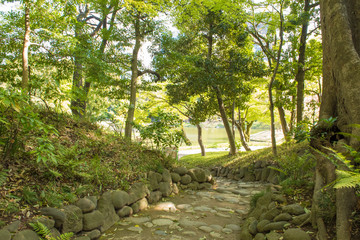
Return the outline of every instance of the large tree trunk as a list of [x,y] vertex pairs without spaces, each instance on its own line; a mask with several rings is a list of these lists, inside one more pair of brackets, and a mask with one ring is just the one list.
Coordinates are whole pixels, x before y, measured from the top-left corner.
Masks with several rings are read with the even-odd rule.
[[[356,0],[320,0],[323,47],[323,93],[320,111],[320,119],[327,119],[331,117],[337,118],[335,125],[340,131],[352,134],[356,136],[360,136],[360,129],[349,125],[350,124],[360,124],[360,110],[359,106],[360,98],[360,26],[360,1]],[[351,213],[355,206],[355,193],[352,188],[336,190],[336,207],[337,239],[347,240],[351,239],[350,231],[351,227]],[[347,143],[359,151],[359,141],[353,137],[346,138]],[[318,159],[319,170],[316,177],[325,184],[329,183],[327,179],[318,174],[322,169]],[[320,123],[315,131],[325,131],[327,128]],[[318,205],[318,202],[313,203]],[[313,140],[312,144],[315,145]]]
[[135,33],[135,45],[133,51],[131,65],[131,73],[132,71],[131,80],[130,92],[129,107],[126,121],[125,130],[125,137],[131,139],[132,131],[132,125],[134,118],[136,102],[137,84],[138,74],[139,76],[138,69],[138,55],[141,45],[140,21],[138,17],[137,18],[134,23]]
[[302,30],[300,40],[299,55],[297,65],[297,72],[295,78],[296,83],[297,81],[297,124],[299,124],[303,119],[304,97],[304,93],[305,71],[305,64],[306,50],[306,46],[308,31],[309,18],[310,4],[310,0],[305,0],[304,7],[304,11],[306,18],[303,23],[302,26]]
[[21,86],[24,91],[28,91],[29,83],[29,72],[28,55],[30,43],[30,31],[31,33],[30,24],[30,16],[29,3],[28,1],[24,1],[25,9],[25,30],[23,46],[22,55],[22,66],[23,70],[22,75],[22,79]]
[[222,120],[228,137],[230,148],[230,155],[235,155],[237,151],[234,137],[232,133],[232,130],[229,123],[226,113],[223,101],[221,94],[221,92],[218,86],[216,86],[214,90],[215,90],[218,102],[219,109]]
[[278,107],[279,116],[282,128],[282,129],[284,136],[285,140],[287,141],[291,140],[289,138],[289,131],[285,116],[285,112],[283,108],[282,107]]
[[202,129],[200,125],[201,124],[196,124],[196,125],[198,132],[198,141],[201,151],[201,155],[204,156],[206,155],[205,151],[205,147],[202,140]]

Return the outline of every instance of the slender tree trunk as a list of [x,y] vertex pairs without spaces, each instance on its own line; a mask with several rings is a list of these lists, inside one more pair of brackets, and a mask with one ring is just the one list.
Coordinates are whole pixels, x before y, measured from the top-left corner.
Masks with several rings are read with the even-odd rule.
[[247,151],[251,151],[251,150],[246,141],[243,131],[242,127],[241,114],[240,110],[239,109],[238,114],[239,121],[238,124],[235,120],[235,124],[238,129],[240,137],[240,142],[241,140],[242,145],[245,149]]
[[84,112],[82,112],[82,104],[81,104],[83,97],[81,93],[82,93],[83,78],[82,71],[83,73],[83,66],[81,62],[80,57],[77,55],[80,53],[75,53],[74,58],[74,68],[73,77],[72,92],[72,96],[70,109],[71,109],[73,115],[80,117],[84,116]]
[[137,18],[134,23],[135,33],[135,45],[133,51],[131,65],[131,73],[132,71],[131,80],[130,93],[129,106],[128,113],[126,121],[125,130],[125,137],[131,139],[132,133],[132,125],[134,118],[136,102],[137,85],[138,73],[138,55],[141,45],[140,21],[138,17]]
[[25,30],[23,46],[22,55],[22,65],[23,70],[22,75],[22,79],[21,86],[23,90],[27,92],[29,87],[29,70],[28,55],[30,43],[30,31],[31,33],[30,24],[30,14],[29,3],[28,1],[24,1],[25,9]]
[[232,119],[231,117],[232,122],[232,126],[230,127],[232,127],[232,131],[234,139],[236,139],[235,132],[235,102],[234,100],[232,107]]
[[272,151],[275,156],[277,156],[276,139],[275,134],[275,123],[274,110],[274,106],[272,90],[273,86],[277,73],[280,64],[281,54],[283,43],[283,3],[281,0],[279,13],[280,15],[280,44],[279,48],[277,52],[276,65],[272,75],[268,89],[269,97],[271,121],[271,133],[272,147]]
[[[251,128],[254,122],[255,121],[251,121],[246,124],[245,132],[245,136],[246,142],[250,142],[250,138]],[[242,125],[244,125],[243,122],[242,120]]]
[[279,116],[282,128],[282,129],[284,136],[285,140],[287,141],[291,140],[289,138],[289,131],[286,120],[285,116],[285,112],[283,108],[282,107],[278,107]]
[[198,141],[201,151],[201,155],[204,156],[206,155],[205,151],[205,147],[203,143],[202,136],[202,129],[200,125],[201,124],[196,124],[196,125],[198,132]]
[[228,137],[230,148],[230,155],[235,155],[237,151],[234,137],[228,120],[223,102],[223,99],[222,99],[220,90],[218,86],[216,86],[214,90],[215,90],[218,102],[219,109],[222,120]]
[[298,65],[295,80],[297,83],[297,124],[299,124],[303,119],[304,97],[304,93],[305,71],[305,67],[306,50],[306,46],[308,31],[308,27],[310,16],[309,18],[310,4],[310,0],[305,0],[304,4],[304,12],[306,15],[306,19],[305,19],[303,24],[302,25],[302,30],[300,40],[299,55],[297,65]]

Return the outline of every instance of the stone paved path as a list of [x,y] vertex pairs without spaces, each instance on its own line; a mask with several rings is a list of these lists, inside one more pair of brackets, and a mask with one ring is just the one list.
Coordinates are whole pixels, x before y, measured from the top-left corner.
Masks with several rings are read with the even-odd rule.
[[239,239],[239,235],[240,225],[245,215],[250,210],[250,204],[251,196],[265,189],[269,185],[256,183],[242,182],[221,178],[217,178],[214,189],[197,191],[186,190],[175,196],[157,204],[152,206],[148,209],[128,218],[123,219],[107,231],[100,239],[111,239],[115,240],[119,239],[154,240],[194,240],[217,239],[227,239],[232,240]]

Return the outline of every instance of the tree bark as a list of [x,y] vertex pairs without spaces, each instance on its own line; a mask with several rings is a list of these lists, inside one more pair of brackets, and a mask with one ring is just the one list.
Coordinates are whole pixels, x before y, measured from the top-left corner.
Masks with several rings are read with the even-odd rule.
[[25,9],[25,24],[24,22],[25,29],[24,40],[23,44],[22,57],[22,71],[23,69],[22,75],[22,79],[21,86],[23,90],[24,91],[28,91],[29,85],[29,70],[28,55],[30,43],[30,31],[31,33],[30,24],[30,14],[29,3],[28,1],[24,1]]
[[[320,3],[323,49],[323,92],[320,110],[320,119],[337,118],[335,125],[342,132],[348,133],[354,136],[360,136],[360,129],[349,124],[360,124],[360,110],[359,106],[360,98],[359,92],[360,84],[360,1],[356,0],[342,1],[344,0],[321,0]],[[347,240],[351,240],[351,213],[356,205],[354,189],[338,189],[336,192],[336,225],[337,239]],[[358,140],[354,137],[349,137],[344,140],[358,151],[360,145]],[[318,173],[325,168],[319,164],[319,159],[318,159],[319,170],[316,177],[326,184],[330,182]],[[321,131],[325,130],[320,121],[317,128]],[[315,204],[319,204],[315,200]],[[312,145],[315,145],[313,140]],[[331,146],[331,143],[326,143]]]
[[198,141],[201,151],[201,155],[204,156],[206,155],[205,151],[205,147],[202,140],[202,129],[200,125],[201,124],[196,124],[196,125],[198,132]]
[[291,140],[289,138],[289,131],[285,116],[285,112],[283,108],[282,107],[278,107],[279,116],[282,128],[282,129],[284,136],[285,140],[287,141]]
[[242,145],[245,149],[247,151],[251,151],[250,147],[248,145],[245,137],[244,134],[242,126],[243,125],[241,115],[240,109],[238,112],[239,122],[237,123],[236,121],[234,122],[236,126],[238,129],[240,137],[240,142],[241,140]]
[[218,102],[219,109],[222,120],[228,137],[230,148],[230,155],[235,155],[237,151],[235,141],[226,113],[223,101],[220,90],[218,86],[216,86],[214,90],[215,90]]
[[131,73],[132,71],[131,80],[130,92],[129,107],[126,121],[125,130],[125,137],[131,139],[132,133],[132,125],[134,118],[136,102],[137,85],[138,73],[138,55],[141,45],[140,21],[139,17],[138,16],[134,21],[135,37],[135,44],[132,55],[131,66]]
[[302,23],[302,28],[300,40],[299,55],[297,65],[297,72],[295,78],[296,83],[297,81],[297,124],[301,124],[300,123],[303,119],[304,97],[304,93],[305,71],[305,66],[306,50],[306,46],[308,31],[309,18],[310,4],[310,0],[305,0],[304,5],[304,12],[306,15],[306,20],[305,18],[303,25]]

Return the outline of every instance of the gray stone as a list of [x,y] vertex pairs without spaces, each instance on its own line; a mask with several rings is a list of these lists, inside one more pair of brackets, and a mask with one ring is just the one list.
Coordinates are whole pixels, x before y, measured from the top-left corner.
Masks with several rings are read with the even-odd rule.
[[151,218],[149,217],[130,217],[126,219],[128,221],[134,224],[138,224],[136,225],[142,224],[146,222],[152,221],[151,220]]
[[267,208],[264,206],[258,206],[248,215],[251,217],[256,217],[254,218],[259,219],[262,214],[267,211]]
[[118,211],[117,213],[120,218],[121,216],[121,218],[129,216],[133,214],[133,210],[132,208],[128,206],[125,206],[119,210]]
[[35,232],[31,230],[25,230],[23,231],[17,232],[14,237],[13,240],[40,240],[40,239],[36,232]]
[[260,181],[261,180],[262,170],[263,169],[255,169],[254,171],[255,179],[256,181]]
[[36,223],[34,222],[39,222],[46,226],[49,229],[53,228],[55,225],[55,220],[49,218],[43,217],[39,217],[41,218],[35,219],[32,221],[30,222]]
[[95,211],[88,213],[84,214],[83,217],[83,230],[88,231],[94,230],[94,229],[98,228],[104,224],[104,216],[100,211],[96,210]]
[[53,227],[54,228],[50,228],[50,236],[54,238],[56,238],[60,236],[61,234],[57,229]]
[[181,181],[181,176],[177,173],[171,173],[172,182],[177,183]]
[[92,211],[95,210],[96,206],[94,202],[88,198],[82,198],[78,200],[75,204],[75,205],[81,209],[83,213],[87,213]]
[[157,174],[155,172],[151,171],[150,171],[148,175],[149,186],[150,190],[152,190],[153,191],[158,189],[159,187]]
[[60,228],[64,222],[65,220],[65,214],[63,210],[60,210],[55,208],[45,207],[40,210],[41,214],[43,215],[52,217],[55,221],[55,226],[56,228]]
[[289,213],[293,215],[300,215],[305,213],[305,211],[303,207],[301,205],[297,204],[293,204],[289,205],[283,206],[282,210],[285,212]]
[[222,238],[221,234],[219,233],[214,232],[210,232],[210,236],[214,238]]
[[169,170],[165,169],[164,168],[162,175],[162,180],[163,182],[167,182],[172,183],[172,178],[170,173]]
[[266,219],[271,221],[272,220],[282,212],[280,210],[276,208],[271,208],[273,209],[268,210],[264,215],[260,217],[260,220],[262,220]]
[[148,198],[148,202],[151,204],[158,202],[162,197],[162,192],[158,191],[153,191],[155,192],[151,192]]
[[205,180],[206,182],[210,182],[213,181],[213,177],[211,173],[208,169],[204,169],[205,176]]
[[256,180],[255,175],[255,174],[249,171],[246,171],[244,177],[244,181],[248,182],[252,182]]
[[156,172],[155,174],[157,178],[157,181],[160,182],[162,181],[162,174]]
[[248,228],[249,232],[253,235],[256,235],[257,231],[258,220],[257,222],[257,220],[253,220],[249,225]]
[[254,168],[256,169],[261,168],[263,161],[256,161],[254,164]]
[[101,226],[100,231],[103,232],[107,230],[119,220],[119,216],[116,213],[114,206],[112,202],[112,193],[110,192],[105,192],[99,199],[97,209],[103,214],[104,218],[104,224]]
[[283,237],[284,240],[311,240],[311,238],[306,232],[301,229],[297,228],[290,228],[285,231]]
[[253,240],[253,235],[249,232],[247,228],[243,228],[240,233],[240,238],[238,239],[245,240]]
[[271,222],[268,220],[264,220],[260,221],[257,225],[257,231],[261,233],[265,232],[265,226]]
[[76,237],[72,240],[91,240],[90,237],[86,236],[78,236],[80,237]]
[[281,239],[281,235],[279,233],[273,232],[271,232],[267,234],[266,235],[267,240],[277,240]]
[[228,228],[234,231],[240,231],[241,229],[239,225],[235,224],[228,224],[224,226],[226,227],[224,228]]
[[155,225],[160,226],[168,226],[173,224],[173,221],[169,219],[155,219],[151,222]]
[[180,226],[185,228],[186,227],[198,227],[206,225],[208,225],[204,222],[198,221],[194,221],[186,219],[187,218],[183,218],[179,220],[179,222]]
[[264,195],[257,200],[256,207],[264,206],[266,207],[271,203],[272,199],[272,193],[270,192],[266,192]]
[[94,230],[89,232],[84,233],[84,236],[86,236],[90,238],[91,240],[96,239],[97,239],[101,236],[101,232],[97,229]]
[[19,227],[20,227],[21,221],[17,220],[13,222],[3,228],[4,230],[8,230],[10,233],[14,233],[18,231]]
[[130,227],[126,229],[133,232],[141,233],[143,230],[141,227],[137,226],[133,227]]
[[146,198],[144,198],[138,201],[139,205],[139,210],[141,211],[147,209],[149,206],[148,202]]
[[188,171],[187,168],[183,167],[176,167],[173,171],[181,176],[182,176],[186,174],[187,174]]
[[11,233],[7,230],[3,229],[1,230],[0,231],[0,239],[3,240],[11,240]]
[[119,190],[112,192],[112,204],[114,205],[115,209],[120,209],[126,205],[128,204],[129,200],[129,194],[127,192]]
[[162,236],[166,236],[167,234],[165,231],[161,230],[156,230],[154,233],[157,235]]
[[95,210],[97,208],[97,204],[98,198],[97,196],[87,196],[84,198],[91,200],[95,205]]
[[270,169],[266,167],[267,168],[263,168],[261,172],[261,174],[260,181],[262,182],[266,182],[270,173]]
[[301,225],[303,223],[310,217],[311,213],[309,213],[311,212],[307,213],[297,216],[293,217],[292,221],[291,222],[296,225]]
[[212,184],[207,182],[199,184],[199,189],[211,189],[212,188]]
[[269,223],[264,227],[264,231],[266,232],[276,230],[280,230],[284,229],[285,225],[289,224],[289,223],[285,221],[280,221],[282,222],[275,222]]
[[190,189],[193,190],[198,190],[200,186],[201,185],[197,182],[195,181],[190,183],[186,186]]
[[279,179],[278,178],[279,172],[276,170],[271,168],[269,174],[268,179],[267,177],[267,181],[273,184],[277,184],[279,183]]
[[223,227],[219,225],[210,225],[211,228],[215,231],[222,231]]
[[223,228],[222,231],[223,233],[230,234],[234,231],[233,230],[228,228]]
[[69,205],[62,208],[64,209],[65,217],[66,215],[65,220],[63,224],[62,231],[63,233],[72,232],[76,233],[80,232],[83,228],[83,215],[82,210],[78,207],[74,205]]
[[274,220],[275,222],[280,221],[288,221],[292,220],[292,216],[288,213],[282,213],[280,214],[274,218]]
[[206,175],[204,170],[200,168],[193,168],[188,171],[188,173],[191,177],[193,181],[198,181],[196,182],[202,183],[207,181],[207,175]]
[[129,193],[129,200],[128,204],[130,204],[134,203],[139,200],[149,195],[150,194],[149,190],[145,184],[141,182],[137,182],[132,185],[130,190]]
[[159,184],[160,188],[161,189],[159,189],[162,194],[163,197],[167,197],[171,195],[171,183],[169,182],[160,182]]
[[190,175],[186,174],[182,176],[181,179],[181,183],[185,185],[189,185],[187,184],[191,183],[192,179]]
[[257,233],[253,239],[256,240],[266,240],[266,236],[262,233]]

